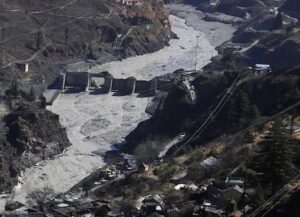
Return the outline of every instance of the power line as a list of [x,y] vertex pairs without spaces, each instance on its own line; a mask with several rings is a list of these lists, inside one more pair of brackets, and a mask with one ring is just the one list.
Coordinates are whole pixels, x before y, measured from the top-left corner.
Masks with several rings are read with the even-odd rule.
[[299,101],[292,105],[286,108],[272,116],[261,121],[259,121],[244,129],[240,131],[234,135],[233,136],[233,137],[237,137],[240,134],[242,134],[258,126],[260,126],[274,119],[283,115],[291,110],[292,110],[298,107],[299,105],[300,107],[300,99]]
[[267,215],[271,210],[284,200],[287,196],[288,195],[290,194],[293,189],[289,189],[288,192],[281,197],[280,200],[279,199],[277,203],[276,203],[267,210],[262,216],[263,217]]
[[295,176],[293,179],[292,179],[283,187],[275,194],[266,201],[258,208],[247,217],[254,217],[256,216],[264,209],[269,205],[270,205],[270,201],[271,202],[281,195],[286,189],[291,184],[295,182],[300,176],[300,175]]
[[231,97],[233,93],[238,87],[241,83],[238,83],[243,79],[246,74],[247,73],[243,72],[241,74],[240,72],[231,85],[227,90],[223,97],[219,102],[216,107],[210,114],[208,117],[198,129],[193,133],[189,139],[187,139],[185,143],[181,146],[176,149],[169,157],[171,157],[175,155],[191,142],[194,137],[195,139],[195,137],[203,132],[211,122],[219,113]]

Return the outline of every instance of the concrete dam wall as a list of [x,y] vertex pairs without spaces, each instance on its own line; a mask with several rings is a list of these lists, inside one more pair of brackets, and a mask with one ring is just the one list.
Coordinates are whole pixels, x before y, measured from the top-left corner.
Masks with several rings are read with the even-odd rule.
[[100,77],[104,78],[104,82],[101,88],[103,88],[105,93],[114,92],[119,92],[123,94],[128,94],[128,95],[136,93],[143,95],[155,95],[156,90],[164,91],[168,91],[173,85],[171,80],[158,79],[154,79],[149,81],[145,80],[138,80],[134,77],[130,77],[125,79],[114,78],[112,75],[107,72],[102,72],[97,74],[93,74],[86,72],[68,72],[60,74],[59,79],[59,85],[63,91],[66,88],[74,88],[81,89],[86,91],[90,89],[91,83],[93,77]]
[[[110,73],[106,72],[96,73],[80,72],[76,72],[68,71],[60,74],[56,80],[43,94],[47,105],[52,105],[58,96],[60,92],[66,89],[74,89],[82,91],[87,91],[91,89],[101,89],[101,93],[106,93],[115,92],[126,95],[137,94],[141,96],[155,96],[157,91],[163,91],[167,92],[175,85],[171,79],[159,78],[155,78],[149,81],[145,80],[138,80],[134,77],[130,77],[125,79],[114,78]],[[101,85],[93,85],[96,83],[95,80],[99,81],[99,77],[103,81]]]

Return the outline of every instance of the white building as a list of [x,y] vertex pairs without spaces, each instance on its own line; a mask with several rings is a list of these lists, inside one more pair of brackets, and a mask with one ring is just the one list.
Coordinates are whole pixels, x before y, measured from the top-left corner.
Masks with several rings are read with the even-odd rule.
[[255,64],[254,69],[255,74],[259,74],[271,72],[272,70],[271,71],[271,66],[267,64]]

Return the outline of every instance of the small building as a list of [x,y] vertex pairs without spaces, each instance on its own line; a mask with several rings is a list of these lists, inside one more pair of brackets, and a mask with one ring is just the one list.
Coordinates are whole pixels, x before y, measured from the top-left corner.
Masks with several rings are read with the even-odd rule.
[[271,67],[270,65],[266,64],[255,64],[254,68],[254,72],[256,75],[261,74],[272,72]]
[[212,203],[209,201],[205,201],[201,204],[203,205],[197,206],[199,205],[194,206],[193,215],[194,216],[207,216],[211,217],[218,216],[223,216],[224,212],[222,209],[220,209]]
[[29,72],[29,63],[18,63],[17,65],[18,67],[21,71],[26,73]]
[[209,157],[201,162],[201,166],[203,167],[207,170],[209,170],[213,168],[217,165],[218,161],[217,159],[211,156],[212,157]]
[[225,184],[227,186],[232,186],[237,185],[241,187],[245,186],[244,185],[244,181],[243,180],[239,178],[235,178],[231,177],[232,178],[226,177]]
[[162,198],[158,195],[149,195],[142,200],[142,204],[141,209],[142,213],[148,215],[156,212],[162,214],[164,213],[164,204]]
[[240,187],[237,185],[230,187],[226,189],[223,193],[223,197],[228,201],[234,200],[234,201],[238,202],[241,198],[244,192],[244,190]]

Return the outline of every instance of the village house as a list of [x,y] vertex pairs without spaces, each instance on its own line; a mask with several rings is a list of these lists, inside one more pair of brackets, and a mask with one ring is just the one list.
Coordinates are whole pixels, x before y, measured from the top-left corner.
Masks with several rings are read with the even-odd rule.
[[142,205],[140,209],[141,209],[142,213],[146,215],[157,212],[158,213],[163,214],[164,212],[164,204],[162,198],[158,195],[150,195],[146,197],[142,201]]
[[270,65],[266,64],[255,64],[254,69],[255,76],[256,75],[267,73],[272,72],[271,67]]
[[232,186],[237,185],[241,187],[245,186],[244,185],[244,181],[240,178],[238,178],[230,177],[232,178],[226,177],[225,184],[227,186]]
[[206,169],[208,171],[212,169],[217,165],[218,161],[217,159],[211,156],[204,160],[200,163],[202,167]]
[[237,185],[230,187],[226,189],[223,193],[224,198],[228,201],[235,200],[233,201],[239,202],[239,201],[241,198],[244,192],[244,190]]

